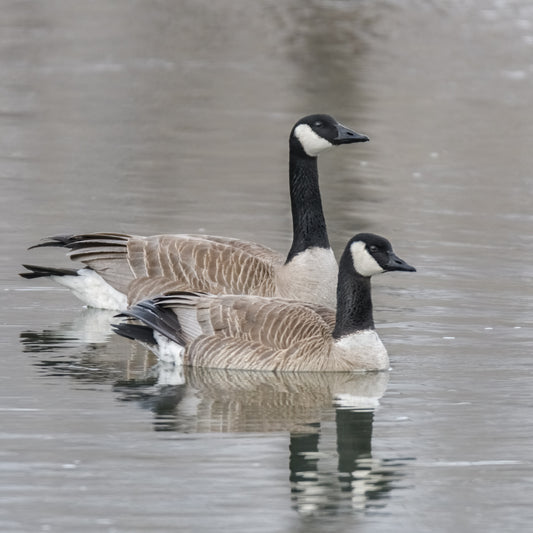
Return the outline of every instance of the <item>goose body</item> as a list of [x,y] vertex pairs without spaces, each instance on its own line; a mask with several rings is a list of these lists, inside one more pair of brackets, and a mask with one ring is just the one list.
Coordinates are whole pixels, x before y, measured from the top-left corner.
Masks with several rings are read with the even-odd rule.
[[348,243],[341,258],[338,274],[336,310],[325,306],[293,300],[246,295],[213,295],[190,292],[179,292],[141,301],[120,315],[129,319],[115,326],[115,331],[124,336],[149,345],[162,360],[187,365],[217,368],[272,371],[372,371],[387,370],[389,366],[388,354],[374,327],[371,296],[370,279],[372,275],[388,271],[413,271],[416,270],[395,255],[388,240],[376,235],[363,233],[355,236]]
[[77,270],[49,268],[32,265],[23,265],[28,271],[20,275],[26,278],[49,277],[68,288],[88,306],[121,310],[143,298],[169,291],[198,291],[216,294],[245,294],[296,299],[331,306],[335,306],[335,290],[338,267],[329,243],[322,207],[318,179],[317,156],[322,152],[337,145],[368,141],[367,137],[345,127],[328,115],[310,115],[299,120],[292,129],[289,139],[289,176],[293,229],[293,243],[287,256],[259,244],[225,237],[186,234],[172,235],[141,236],[118,233],[95,233],[55,236],[34,247],[56,246],[66,248],[70,259],[84,263],[87,267]]

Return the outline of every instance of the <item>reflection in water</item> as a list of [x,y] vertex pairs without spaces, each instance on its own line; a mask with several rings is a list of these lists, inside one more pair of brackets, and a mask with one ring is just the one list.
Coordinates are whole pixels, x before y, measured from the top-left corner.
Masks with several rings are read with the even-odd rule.
[[270,373],[179,367],[157,364],[148,352],[139,349],[124,358],[124,343],[116,336],[109,337],[109,323],[113,313],[85,309],[70,323],[40,332],[27,331],[20,334],[24,351],[41,354],[36,364],[48,375],[70,376],[84,381],[113,383],[113,388],[121,402],[133,402],[154,414],[154,431],[189,433],[256,433],[289,432],[289,476],[293,506],[303,515],[311,515],[377,509],[385,505],[384,499],[397,484],[404,460],[388,461],[373,458],[371,441],[374,412],[387,387],[388,373],[353,374],[345,373]]
[[120,380],[116,382],[113,388],[117,392],[121,393],[120,401],[134,401],[142,408],[153,412],[156,420],[154,427],[155,431],[180,431],[180,424],[175,423],[176,406],[181,405],[185,405],[186,401],[187,387],[183,384],[172,385],[159,383],[157,376],[154,376],[139,380]]
[[69,376],[85,382],[113,382],[125,375],[129,378],[146,375],[156,360],[143,350],[138,349],[139,355],[128,359],[124,357],[123,344],[112,331],[110,325],[116,312],[89,308],[83,308],[78,311],[74,320],[41,331],[27,330],[20,333],[20,340],[24,352],[39,354],[34,364],[46,375]]
[[[121,401],[136,401],[144,408],[151,409],[155,416],[154,426],[157,431],[175,431],[188,433],[209,432],[251,432],[258,433],[288,431],[290,437],[289,450],[289,475],[293,505],[303,515],[329,514],[350,510],[364,511],[379,509],[385,505],[384,498],[395,487],[405,460],[382,460],[373,458],[371,452],[372,427],[375,408],[386,389],[388,378],[386,373],[365,374],[269,373],[193,368],[186,368],[178,378],[172,376],[171,368],[160,366],[159,382],[118,382],[114,388],[121,393]],[[168,384],[182,379],[185,383],[177,385]]]
[[[371,449],[372,426],[374,413],[370,410],[336,409],[336,450],[323,433],[291,434],[290,445],[290,475],[292,498],[295,506],[302,514],[336,513],[343,508],[350,508],[358,511],[375,510],[385,506],[384,499],[402,476],[401,468],[406,460],[387,461],[372,458]],[[319,447],[321,438],[325,441],[323,447]],[[337,457],[336,467],[332,462]]]
[[31,352],[37,352],[48,351],[87,344],[97,345],[106,343],[110,339],[112,332],[110,324],[116,312],[92,308],[82,308],[73,321],[66,322],[58,326],[54,329],[46,330],[39,332],[28,331],[21,334],[21,340],[24,347],[24,351]]

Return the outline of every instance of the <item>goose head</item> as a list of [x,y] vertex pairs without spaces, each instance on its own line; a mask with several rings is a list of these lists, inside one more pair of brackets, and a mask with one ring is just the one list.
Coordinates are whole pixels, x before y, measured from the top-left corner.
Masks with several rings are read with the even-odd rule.
[[389,271],[402,271],[413,272],[417,270],[398,257],[393,251],[390,242],[383,237],[368,233],[360,233],[350,239],[340,259],[337,292],[337,305],[336,322],[333,334],[333,339],[341,339],[346,336],[363,331],[374,329],[371,294],[371,276]]
[[321,114],[315,114],[304,117],[297,122],[291,131],[290,140],[291,148],[295,150],[302,150],[308,157],[317,157],[320,153],[337,145],[354,143],[359,142],[365,142],[369,140],[367,136],[356,132],[342,125],[335,119],[329,115]]
[[389,241],[383,237],[369,233],[360,233],[351,239],[347,248],[349,250],[354,270],[361,276],[368,277],[385,272],[392,271],[400,271],[415,272],[416,269],[397,256],[394,252]]

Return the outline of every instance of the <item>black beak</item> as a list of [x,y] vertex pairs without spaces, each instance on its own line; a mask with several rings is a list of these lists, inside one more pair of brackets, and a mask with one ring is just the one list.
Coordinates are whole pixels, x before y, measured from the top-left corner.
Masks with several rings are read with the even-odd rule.
[[389,259],[387,263],[384,267],[384,271],[401,271],[414,272],[417,270],[408,264],[396,255],[391,251],[389,254]]
[[369,141],[369,138],[365,135],[356,132],[346,127],[341,124],[337,124],[337,137],[332,140],[334,145],[347,144],[359,142],[364,142]]

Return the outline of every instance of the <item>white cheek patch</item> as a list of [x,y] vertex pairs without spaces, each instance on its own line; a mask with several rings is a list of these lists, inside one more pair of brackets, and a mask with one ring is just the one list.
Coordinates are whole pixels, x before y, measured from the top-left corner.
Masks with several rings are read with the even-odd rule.
[[350,247],[355,270],[362,276],[369,277],[384,272],[384,270],[370,254],[366,249],[365,243],[361,241],[355,241]]
[[315,133],[309,125],[305,124],[300,124],[295,128],[294,133],[297,139],[298,139],[307,155],[315,157],[322,152],[333,147],[332,143]]

